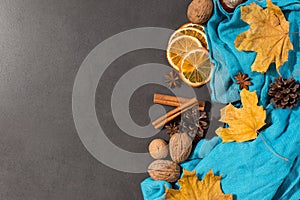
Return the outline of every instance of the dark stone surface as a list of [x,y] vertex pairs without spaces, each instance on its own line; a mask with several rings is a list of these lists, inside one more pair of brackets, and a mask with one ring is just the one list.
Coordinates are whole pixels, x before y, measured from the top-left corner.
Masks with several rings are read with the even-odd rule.
[[[139,183],[145,178],[148,174],[132,174],[116,171],[105,166],[92,157],[81,143],[75,128],[72,115],[72,89],[75,76],[83,60],[96,45],[107,38],[122,31],[134,28],[148,26],[176,29],[179,25],[187,21],[185,14],[189,1],[159,0],[50,0],[1,0],[0,5],[0,107],[0,200],[93,200],[142,199]],[[141,63],[154,62],[166,64],[164,51],[146,50],[134,52],[117,60],[112,65],[116,68],[122,64],[124,70]],[[127,150],[137,152],[146,152],[148,143],[152,139],[139,139],[127,136],[114,129],[109,138],[117,145]],[[144,86],[137,91],[132,100],[130,108],[134,120],[140,124],[150,123],[148,117],[138,102],[141,94],[152,92],[156,92],[156,87]],[[99,102],[110,90],[102,90],[101,81],[96,96],[97,103],[96,107],[98,113],[108,110],[109,106]],[[115,78],[119,76],[122,70],[116,70],[108,73],[107,81],[107,87],[111,87]],[[202,97],[209,99],[208,89],[204,87],[199,89]],[[106,129],[114,126],[113,119],[107,118],[106,123]],[[151,104],[151,99],[145,99],[145,104]],[[217,126],[213,123],[211,130]],[[165,89],[157,88],[161,92]]]

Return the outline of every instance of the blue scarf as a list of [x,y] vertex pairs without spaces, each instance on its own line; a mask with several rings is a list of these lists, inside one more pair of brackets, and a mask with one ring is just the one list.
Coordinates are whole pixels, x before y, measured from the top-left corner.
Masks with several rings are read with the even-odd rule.
[[[239,72],[248,74],[251,79],[252,84],[249,88],[250,92],[256,90],[259,97],[259,102],[267,111],[268,127],[260,132],[261,136],[252,141],[240,143],[233,142],[222,144],[220,138],[216,137],[210,140],[203,140],[199,142],[193,151],[189,159],[180,165],[184,168],[191,171],[196,170],[198,178],[202,179],[211,168],[215,174],[222,176],[221,185],[223,192],[227,194],[232,193],[237,200],[251,200],[255,199],[272,200],[300,200],[300,110],[299,105],[292,109],[275,109],[268,99],[268,94],[269,85],[278,75],[274,64],[272,64],[266,74],[251,71],[251,66],[256,56],[255,52],[238,51],[234,46],[234,39],[241,33],[249,29],[249,25],[242,21],[239,7],[232,13],[228,13],[224,11],[218,0],[214,0],[214,12],[206,27],[211,58],[215,65],[212,78],[210,85],[212,92],[212,101],[226,104],[240,100],[239,90],[238,86],[235,82],[234,76]],[[282,66],[280,72],[284,78],[294,77],[300,83],[300,41],[299,37],[300,27],[300,0],[273,0],[272,2],[281,8],[290,24],[290,37],[295,50],[289,52],[289,61]],[[164,199],[165,191],[165,186],[170,187],[172,186],[164,181],[155,181],[149,178],[140,183],[145,200],[157,200]],[[249,0],[241,6],[255,2],[262,7],[266,7],[266,0],[260,1]],[[289,159],[288,162],[274,155],[267,146],[268,145],[277,153]]]

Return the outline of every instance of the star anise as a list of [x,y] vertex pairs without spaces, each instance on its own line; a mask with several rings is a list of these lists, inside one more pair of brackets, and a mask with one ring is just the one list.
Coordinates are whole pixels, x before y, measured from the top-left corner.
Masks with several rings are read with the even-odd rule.
[[252,84],[250,80],[250,79],[247,74],[243,74],[240,72],[239,71],[237,76],[234,76],[234,77],[236,80],[236,84],[239,84],[239,87],[242,91],[242,89],[246,89],[249,90],[249,85],[251,85]]
[[178,125],[175,123],[172,124],[171,122],[170,124],[165,126],[166,130],[167,128],[166,133],[171,136],[175,134],[176,133],[178,133],[179,129]]
[[181,80],[177,73],[175,73],[172,69],[169,74],[164,76],[166,80],[165,79],[165,83],[167,83],[168,87],[171,88],[180,87],[181,85]]

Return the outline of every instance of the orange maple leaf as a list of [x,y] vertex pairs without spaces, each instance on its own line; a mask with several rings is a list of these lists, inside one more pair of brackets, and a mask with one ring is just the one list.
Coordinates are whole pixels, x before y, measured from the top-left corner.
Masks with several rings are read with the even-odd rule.
[[239,50],[252,51],[256,51],[257,53],[256,59],[252,65],[252,71],[256,71],[258,72],[265,73],[269,67],[271,63],[275,62],[277,71],[279,71],[279,69],[288,59],[288,54],[289,50],[293,50],[293,46],[290,40],[289,35],[289,24],[280,8],[272,3],[271,0],[267,0],[267,8],[265,9],[259,6],[255,3],[251,3],[250,5],[244,6],[241,7],[241,16],[242,20],[246,22],[250,25],[250,29],[243,33],[237,36],[235,43],[235,47]]
[[232,194],[224,194],[221,189],[220,184],[221,176],[215,176],[211,170],[208,172],[202,181],[199,181],[196,175],[195,171],[191,172],[186,170],[183,170],[183,177],[178,181],[180,185],[180,190],[176,190],[167,188],[166,191],[166,195],[165,199],[168,200],[179,200],[183,199],[192,200],[232,200],[233,198]]
[[221,117],[220,121],[228,124],[230,126],[227,128],[218,128],[216,131],[217,135],[218,135],[222,138],[223,142],[233,142],[231,141],[243,142],[257,138],[257,131],[265,125],[266,113],[262,106],[257,106],[258,102],[258,99],[255,91],[251,92],[245,89],[243,89],[240,94],[241,96],[242,108],[237,108],[230,104],[225,107],[221,110]]

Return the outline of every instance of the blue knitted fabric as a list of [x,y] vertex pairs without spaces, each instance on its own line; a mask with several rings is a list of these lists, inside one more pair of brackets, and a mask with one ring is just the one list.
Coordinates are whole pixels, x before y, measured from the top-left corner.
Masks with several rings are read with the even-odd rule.
[[[263,74],[251,71],[251,66],[256,56],[255,52],[238,51],[234,46],[234,39],[241,33],[249,29],[249,25],[242,21],[240,17],[240,10],[238,7],[234,13],[228,13],[224,11],[218,0],[214,0],[214,12],[206,27],[207,32],[211,58],[215,65],[212,79],[210,85],[212,92],[212,101],[226,104],[240,100],[238,84],[234,84],[234,76],[240,71],[248,74],[253,84],[249,89],[252,91],[256,90],[260,100],[260,104],[267,110],[267,127],[262,130],[259,137],[252,141],[240,143],[233,142],[222,144],[220,138],[216,137],[211,140],[204,140],[198,143],[189,159],[180,166],[189,170],[196,170],[199,179],[203,179],[204,176],[211,168],[216,175],[222,175],[221,186],[224,193],[232,193],[237,200],[251,200],[255,199],[270,200],[296,200],[300,199],[300,110],[299,105],[291,110],[287,109],[276,109],[269,103],[267,94],[269,83],[273,81],[278,75],[273,64],[270,67],[266,74]],[[300,25],[300,0],[273,0],[273,3],[281,7],[287,19],[290,23],[290,37],[295,50],[289,52],[289,61],[282,66],[280,72],[284,78],[294,77],[300,83],[300,43],[299,39]],[[145,200],[157,200],[164,199],[165,191],[165,186],[170,187],[172,186],[164,181],[155,181],[149,178],[141,183],[142,192]],[[257,1],[249,0],[242,5],[247,5],[254,2],[263,7],[267,7],[265,0]],[[274,155],[273,151],[290,160],[286,161]],[[175,188],[180,187],[176,184]]]

